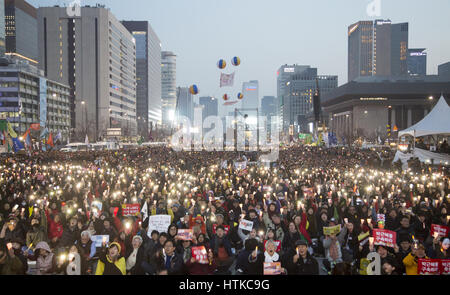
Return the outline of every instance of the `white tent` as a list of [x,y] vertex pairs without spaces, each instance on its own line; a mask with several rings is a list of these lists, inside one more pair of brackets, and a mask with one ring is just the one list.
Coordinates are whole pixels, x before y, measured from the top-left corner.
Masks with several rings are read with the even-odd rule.
[[399,132],[398,135],[400,137],[406,135],[410,135],[416,137],[439,134],[444,135],[450,135],[450,108],[443,96],[441,97],[436,105],[428,115],[423,119],[414,125],[406,129]]

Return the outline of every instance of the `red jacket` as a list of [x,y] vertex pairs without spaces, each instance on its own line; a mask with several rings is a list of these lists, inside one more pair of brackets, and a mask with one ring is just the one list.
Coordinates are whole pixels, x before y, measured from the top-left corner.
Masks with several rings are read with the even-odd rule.
[[54,238],[55,237],[61,238],[61,237],[63,233],[63,226],[61,222],[56,223],[48,214],[46,214],[47,218],[48,228],[48,236],[50,240]]

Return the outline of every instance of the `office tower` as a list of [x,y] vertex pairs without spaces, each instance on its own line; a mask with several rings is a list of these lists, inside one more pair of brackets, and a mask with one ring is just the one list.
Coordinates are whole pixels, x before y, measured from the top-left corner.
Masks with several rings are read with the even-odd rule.
[[5,0],[5,14],[6,54],[15,57],[26,60],[36,66],[38,62],[38,37],[37,14],[37,9],[33,6],[23,0]]
[[63,7],[38,7],[39,67],[43,70],[48,78],[70,86],[72,99],[71,109],[72,113],[72,127],[77,134],[78,140],[84,140],[85,136],[83,130],[87,130],[90,142],[106,137],[108,128],[120,128],[122,135],[129,136],[137,135],[136,112],[136,51],[135,40],[131,34],[115,17],[110,11],[100,4],[94,7],[86,6],[80,8],[81,12],[80,16],[73,16],[69,8]]
[[277,116],[278,112],[278,105],[276,97],[272,96],[264,96],[261,100],[261,109],[260,116],[264,116],[266,119],[266,126],[264,126],[266,129],[268,135],[270,135],[271,127],[272,117]]
[[421,48],[413,49],[409,48],[411,49],[408,49],[408,56],[407,60],[408,66],[408,74],[411,76],[422,76],[426,75],[427,59],[427,53],[425,48]]
[[[202,106],[202,125],[206,118],[213,116],[218,116],[218,99],[208,96],[206,97],[200,97],[199,100],[199,104],[201,108]],[[203,134],[204,134],[212,128],[204,128],[203,130]]]
[[[69,86],[51,80],[46,78],[43,71],[23,60],[10,60],[3,58],[0,63],[0,90],[1,94],[0,101],[0,119],[7,119],[20,137],[29,128],[31,124],[40,123],[42,131],[45,127],[56,136],[60,131],[62,136],[61,141],[65,142],[69,136],[70,130],[70,90]],[[32,136],[35,140],[39,138],[39,132],[33,132]]]
[[189,92],[189,88],[187,87],[177,87],[176,95],[177,99],[176,112],[176,120],[178,123],[182,123],[180,119],[183,115],[183,117],[188,117],[192,124],[194,117],[194,106],[193,97],[191,93]]
[[136,40],[136,73],[137,85],[136,96],[137,114],[138,134],[148,139],[150,130],[154,130],[157,124],[161,124],[161,43],[148,21],[122,21],[122,24],[126,27]]
[[450,62],[448,62],[443,64],[442,64],[438,66],[438,76],[441,77],[450,78]]
[[361,21],[348,27],[348,82],[360,76],[372,76],[373,58],[373,21]]
[[377,20],[373,21],[361,21],[348,27],[348,82],[360,77],[369,76],[398,76],[407,75],[407,59],[408,37],[408,23],[392,24],[391,20]]
[[175,118],[175,112],[177,96],[176,77],[176,55],[172,52],[167,51],[163,51],[161,54],[161,79],[162,85],[161,89],[162,105],[162,124],[166,127],[171,127],[172,122]]
[[293,126],[301,130],[306,130],[307,120],[305,116],[313,110],[313,97],[316,90],[316,80],[317,78],[321,94],[325,93],[337,87],[338,80],[337,76],[323,75],[317,75],[317,68],[310,68],[308,65],[303,72],[291,76],[287,83],[284,96],[283,94],[284,102],[282,106],[283,110],[282,126],[282,130],[286,132],[289,130],[289,126]]
[[0,0],[0,57],[4,55],[5,53],[6,48],[5,41],[5,3],[4,1],[6,0]]
[[243,98],[241,102],[241,108],[244,109],[253,109],[260,108],[259,93],[259,84],[257,80],[252,80],[248,82],[243,82],[242,91],[244,97]]

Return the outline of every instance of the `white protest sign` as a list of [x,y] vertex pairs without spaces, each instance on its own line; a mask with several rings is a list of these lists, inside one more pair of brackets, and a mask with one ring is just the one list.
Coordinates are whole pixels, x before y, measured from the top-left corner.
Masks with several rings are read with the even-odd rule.
[[250,221],[244,219],[240,221],[239,228],[241,228],[243,230],[251,231],[253,227],[253,223],[254,222]]
[[95,243],[95,247],[102,247],[102,244],[104,240],[107,244],[109,241],[109,235],[93,235],[92,237],[91,235],[91,240]]
[[169,215],[153,215],[149,217],[148,231],[147,234],[150,238],[151,237],[151,233],[154,229],[160,233],[164,232],[167,233],[168,228],[171,222],[171,216]]

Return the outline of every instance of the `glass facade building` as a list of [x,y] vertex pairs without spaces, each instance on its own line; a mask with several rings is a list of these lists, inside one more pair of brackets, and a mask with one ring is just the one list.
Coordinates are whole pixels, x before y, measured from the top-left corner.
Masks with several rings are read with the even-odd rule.
[[175,118],[175,112],[177,96],[176,77],[176,56],[173,52],[163,51],[161,54],[161,81],[162,85],[161,89],[162,93],[161,95],[162,99],[162,123],[167,127],[171,126],[172,123]]
[[421,76],[426,75],[427,59],[427,53],[425,48],[419,48],[415,49],[408,49],[408,56],[407,60],[408,66],[408,74],[411,76]]

